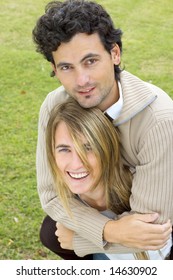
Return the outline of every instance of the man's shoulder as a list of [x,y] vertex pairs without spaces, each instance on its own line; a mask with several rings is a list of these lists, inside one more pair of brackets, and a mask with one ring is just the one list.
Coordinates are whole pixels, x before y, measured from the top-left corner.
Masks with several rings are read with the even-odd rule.
[[63,86],[61,86],[59,87],[48,93],[48,94],[45,99],[45,101],[51,100],[63,102],[67,97],[68,96],[69,96],[65,90]]
[[52,91],[48,93],[41,106],[41,108],[43,108],[47,107],[48,111],[49,111],[57,104],[65,101],[69,96],[65,90],[63,86],[61,86]]

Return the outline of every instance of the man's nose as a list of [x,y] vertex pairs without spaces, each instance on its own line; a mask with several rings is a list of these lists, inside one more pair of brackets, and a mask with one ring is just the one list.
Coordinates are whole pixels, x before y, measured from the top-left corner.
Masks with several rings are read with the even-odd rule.
[[86,86],[89,81],[89,76],[87,72],[87,70],[81,69],[77,71],[76,76],[76,83],[78,87],[82,87]]

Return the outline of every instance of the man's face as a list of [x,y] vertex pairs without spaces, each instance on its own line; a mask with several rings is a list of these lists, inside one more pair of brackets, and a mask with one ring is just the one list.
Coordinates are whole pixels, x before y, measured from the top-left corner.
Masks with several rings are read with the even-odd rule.
[[79,33],[72,38],[70,42],[62,43],[55,52],[52,53],[56,68],[55,71],[57,77],[69,95],[73,97],[82,107],[87,108],[98,106],[103,111],[117,101],[118,95],[117,84],[115,80],[114,69],[114,64],[120,64],[120,52],[117,45],[112,49],[110,55],[105,49],[97,33],[90,35],[83,33]]

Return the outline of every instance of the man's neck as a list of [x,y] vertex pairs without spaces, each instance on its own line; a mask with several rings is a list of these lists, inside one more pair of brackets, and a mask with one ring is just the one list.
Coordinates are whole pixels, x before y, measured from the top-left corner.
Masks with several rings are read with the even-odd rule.
[[98,106],[100,110],[105,111],[114,104],[118,101],[119,97],[119,92],[118,83],[116,80],[112,88],[113,89],[111,89],[109,94],[102,104],[99,105],[101,106]]

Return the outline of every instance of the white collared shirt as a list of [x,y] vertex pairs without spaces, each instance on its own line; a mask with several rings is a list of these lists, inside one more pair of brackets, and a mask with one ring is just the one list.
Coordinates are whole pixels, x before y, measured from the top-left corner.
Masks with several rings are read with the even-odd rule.
[[104,111],[114,120],[118,118],[121,112],[123,106],[123,102],[122,89],[120,82],[118,81],[119,97],[118,101],[112,105],[106,110]]

